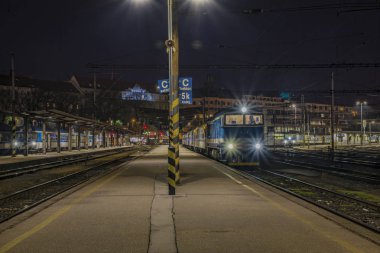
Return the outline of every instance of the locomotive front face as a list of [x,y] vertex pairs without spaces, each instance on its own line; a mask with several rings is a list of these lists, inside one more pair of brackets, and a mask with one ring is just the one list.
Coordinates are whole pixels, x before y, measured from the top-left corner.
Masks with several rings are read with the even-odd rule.
[[225,115],[224,127],[224,147],[225,159],[230,163],[235,163],[254,162],[258,161],[260,155],[264,147],[263,144],[263,139],[264,135],[263,130],[263,114],[235,114],[233,115]]
[[258,151],[263,149],[263,136],[261,128],[252,128],[254,127],[246,128],[243,127],[239,128],[224,128],[225,134],[225,142],[227,149],[231,150],[235,150],[241,152],[251,152]]

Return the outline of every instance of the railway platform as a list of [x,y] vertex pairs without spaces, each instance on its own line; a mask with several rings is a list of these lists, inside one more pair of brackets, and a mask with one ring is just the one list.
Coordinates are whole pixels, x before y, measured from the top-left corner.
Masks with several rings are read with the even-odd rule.
[[138,159],[123,164],[115,171],[99,179],[78,187],[8,221],[0,225],[0,253],[9,252],[36,252],[41,253],[50,252],[192,252],[210,253],[215,252],[335,252],[380,252],[380,236],[368,231],[364,232],[353,225],[348,229],[335,219],[333,215],[326,214],[309,205],[261,184],[244,178],[234,173],[222,164],[185,149],[180,150],[182,179],[175,196],[167,196],[167,146],[159,146]]
[[0,168],[3,166],[9,166],[13,164],[18,164],[20,165],[30,163],[35,163],[41,161],[46,161],[65,158],[70,157],[87,154],[90,155],[96,153],[100,153],[102,152],[116,150],[116,149],[132,147],[133,146],[120,146],[116,147],[99,148],[93,149],[92,148],[76,150],[68,151],[61,151],[60,153],[54,152],[47,152],[46,154],[38,153],[34,154],[30,154],[27,156],[21,155],[21,154],[14,157],[10,156],[0,156]]

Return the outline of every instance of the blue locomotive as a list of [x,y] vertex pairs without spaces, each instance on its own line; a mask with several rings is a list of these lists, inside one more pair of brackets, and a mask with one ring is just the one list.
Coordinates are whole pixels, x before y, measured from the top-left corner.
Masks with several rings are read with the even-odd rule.
[[182,144],[186,147],[197,152],[207,155],[215,159],[226,163],[232,166],[258,166],[264,147],[264,118],[262,112],[248,110],[245,106],[239,111],[232,109],[228,109],[216,114],[208,123],[198,127],[184,134],[182,140]]

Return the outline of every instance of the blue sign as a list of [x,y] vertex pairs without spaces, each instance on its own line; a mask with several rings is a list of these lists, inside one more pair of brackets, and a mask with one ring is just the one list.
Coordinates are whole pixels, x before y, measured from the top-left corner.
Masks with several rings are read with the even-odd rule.
[[192,102],[192,92],[191,90],[189,91],[181,91],[179,92],[180,102],[182,104],[190,104],[191,106]]
[[[179,93],[180,103],[183,104],[192,104],[192,78],[190,77],[180,77],[178,87],[179,85]],[[158,86],[160,93],[168,93],[170,88],[170,84],[168,79],[163,79],[165,80],[158,80]]]
[[169,93],[169,80],[167,79],[163,79],[165,80],[158,80],[158,88],[160,93]]
[[190,90],[191,92],[192,88],[192,79],[191,77],[185,78],[181,77],[180,79],[179,77],[179,90],[182,91],[186,91]]
[[289,100],[290,98],[290,93],[286,92],[281,92],[280,95],[281,98],[285,100]]
[[179,78],[179,93],[180,103],[183,104],[192,104],[192,78],[188,77],[190,78]]

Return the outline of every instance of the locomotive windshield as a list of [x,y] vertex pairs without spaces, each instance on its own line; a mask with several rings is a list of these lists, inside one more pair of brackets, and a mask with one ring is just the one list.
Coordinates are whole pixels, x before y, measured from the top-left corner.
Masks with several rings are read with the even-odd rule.
[[237,114],[233,115],[226,115],[225,118],[225,126],[234,126],[251,125],[249,126],[258,125],[262,125],[263,123],[263,116],[259,114],[254,114],[242,115]]
[[226,115],[225,118],[225,124],[228,125],[243,125],[243,115]]
[[245,125],[262,125],[263,123],[263,119],[262,115],[245,115]]

